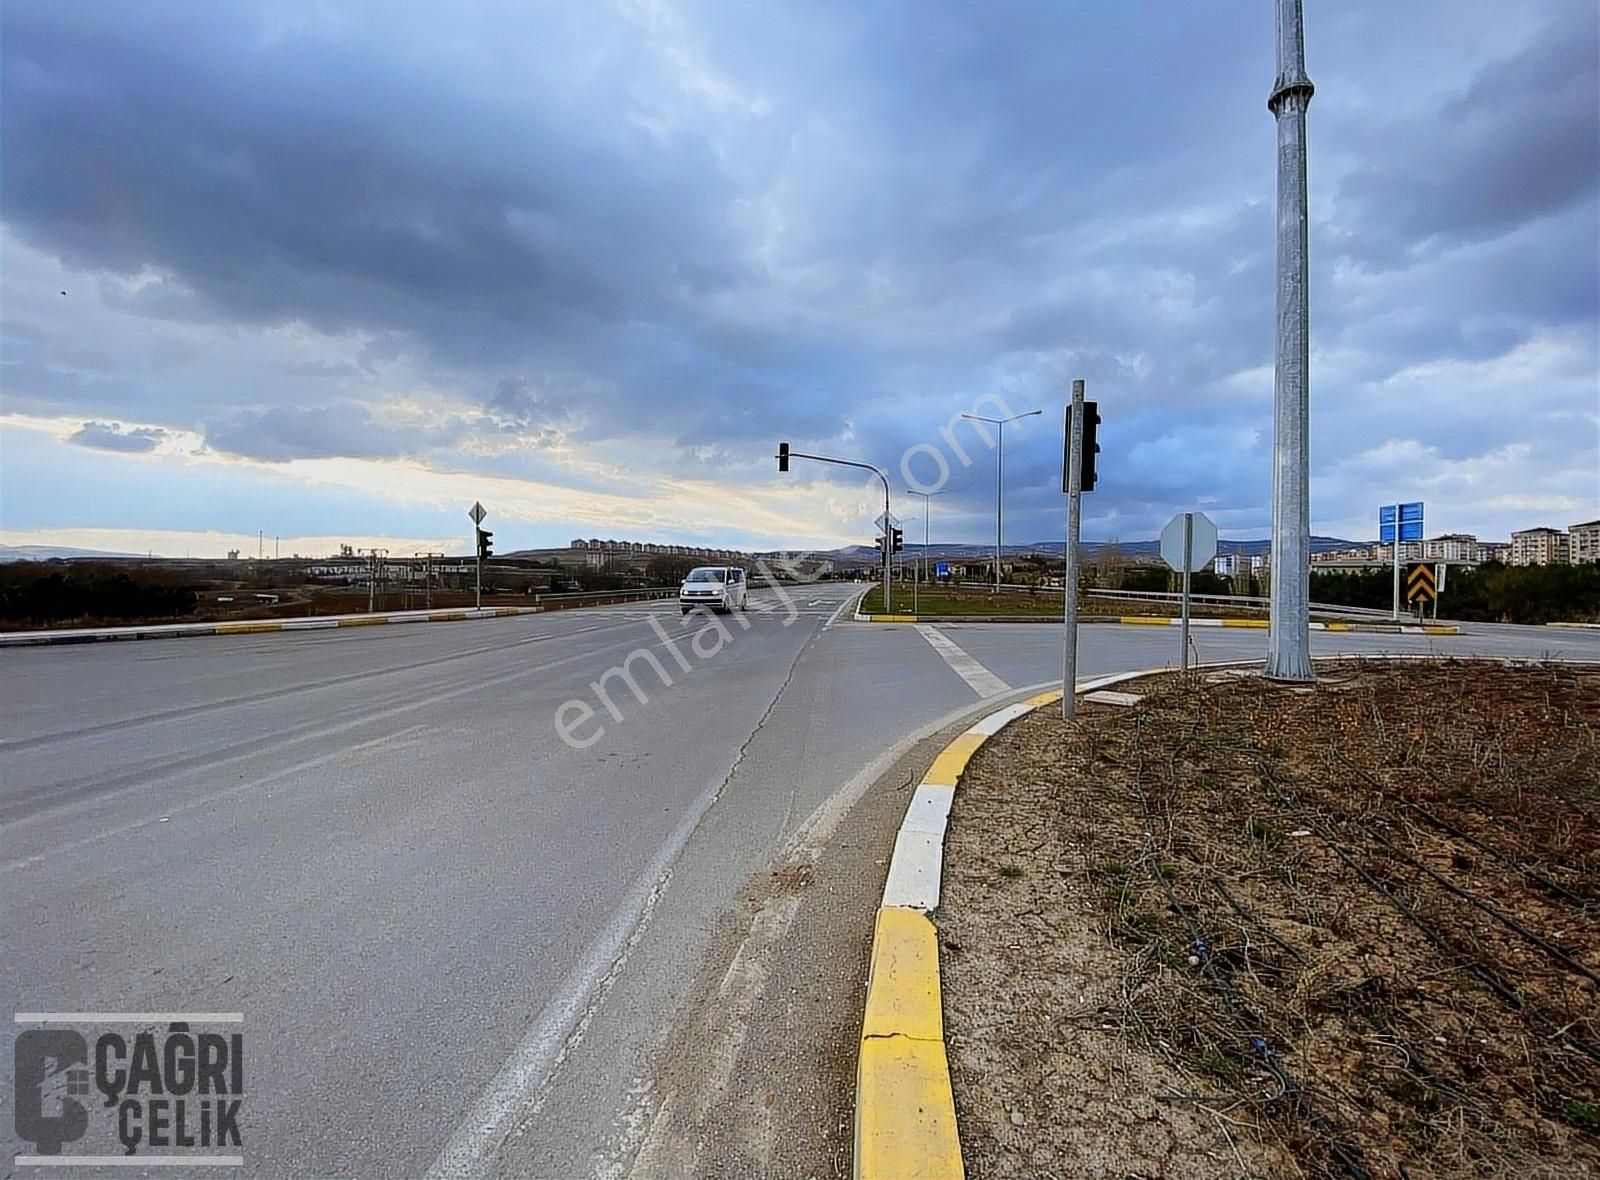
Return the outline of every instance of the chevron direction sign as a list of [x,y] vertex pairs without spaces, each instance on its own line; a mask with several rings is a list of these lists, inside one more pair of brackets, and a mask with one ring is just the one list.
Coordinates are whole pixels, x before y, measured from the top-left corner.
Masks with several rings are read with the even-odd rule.
[[1408,570],[1406,580],[1407,601],[1412,603],[1423,602],[1434,602],[1437,598],[1436,580],[1434,568],[1431,563],[1415,563]]

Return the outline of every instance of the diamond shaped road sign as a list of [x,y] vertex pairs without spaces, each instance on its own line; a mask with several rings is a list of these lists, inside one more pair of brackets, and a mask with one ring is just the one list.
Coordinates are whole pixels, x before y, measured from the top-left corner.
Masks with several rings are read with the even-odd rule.
[[[1189,572],[1201,571],[1216,555],[1218,538],[1216,525],[1204,513],[1194,512],[1192,518]],[[1160,553],[1164,561],[1175,571],[1184,572],[1184,513],[1177,513],[1163,530],[1160,539]]]
[[901,523],[901,519],[886,512],[879,514],[874,523],[880,533],[886,532],[890,527],[897,526]]
[[481,504],[481,502],[475,502],[469,513],[469,514],[475,525],[479,525],[486,516],[487,512]]

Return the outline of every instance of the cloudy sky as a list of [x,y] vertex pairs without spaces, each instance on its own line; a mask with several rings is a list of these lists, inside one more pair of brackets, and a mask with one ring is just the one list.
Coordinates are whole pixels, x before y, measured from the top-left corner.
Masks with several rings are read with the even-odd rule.
[[[875,508],[859,481],[812,467],[776,474],[775,442],[877,463],[931,481],[936,449],[952,474],[935,508],[935,539],[992,539],[995,454],[951,417],[968,408],[1045,411],[1006,430],[1007,541],[1059,538],[1061,405],[1071,378],[1085,377],[1103,415],[1100,488],[1085,503],[1087,538],[1150,537],[1175,509],[1203,507],[1230,537],[1269,530],[1274,234],[1273,17],[1269,0],[1014,3],[475,2],[4,0],[0,73],[0,540],[203,554],[264,534],[308,552],[383,538],[397,549],[465,544],[471,501],[488,505],[499,551],[593,535],[758,546],[866,542]],[[1379,502],[1425,499],[1430,532],[1563,525],[1600,515],[1598,30],[1591,0],[1307,0],[1313,343],[1313,528],[1370,538]]]

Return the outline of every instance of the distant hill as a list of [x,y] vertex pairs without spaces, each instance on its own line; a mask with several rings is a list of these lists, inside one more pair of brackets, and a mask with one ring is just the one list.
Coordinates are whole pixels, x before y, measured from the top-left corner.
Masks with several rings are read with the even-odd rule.
[[120,558],[141,557],[145,555],[56,546],[37,545],[11,546],[0,544],[0,562],[17,561],[40,561],[94,558]]

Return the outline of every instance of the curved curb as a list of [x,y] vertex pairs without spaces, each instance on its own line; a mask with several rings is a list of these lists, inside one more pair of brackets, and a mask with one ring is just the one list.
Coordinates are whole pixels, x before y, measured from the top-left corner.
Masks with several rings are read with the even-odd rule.
[[[951,740],[936,757],[913,796],[899,830],[875,924],[859,1053],[855,1102],[854,1173],[855,1180],[892,1180],[911,1175],[939,1180],[963,1180],[964,1171],[943,1034],[937,932],[929,916],[939,905],[944,832],[956,787],[972,757],[988,739],[1019,718],[1061,699],[1061,690],[1049,690],[991,712]],[[1126,682],[1173,671],[1169,666],[1114,673],[1077,683],[1075,693],[1082,696]],[[1427,655],[1342,654],[1313,657],[1316,663],[1438,659]],[[1196,671],[1259,666],[1259,660],[1231,660],[1197,664]],[[1494,662],[1525,663],[1538,661],[1486,657]]]
[[[986,715],[950,741],[936,757],[912,797],[898,833],[875,926],[859,1052],[855,1105],[854,1176],[859,1180],[888,1180],[912,1175],[930,1180],[960,1180],[964,1173],[942,1027],[937,931],[927,915],[939,905],[944,831],[956,788],[971,758],[988,739],[1019,718],[1061,699],[1060,689],[1038,693]],[[1149,669],[1102,676],[1076,685],[1079,695],[1166,669]]]
[[[876,623],[1062,623],[1062,618],[1049,616],[923,616],[915,614],[863,614],[858,610],[854,616],[855,621]],[[1447,624],[1411,624],[1314,621],[1308,625],[1312,631],[1431,635],[1461,635],[1461,627]],[[1079,619],[1080,625],[1181,626],[1181,618],[1165,616],[1086,616]],[[1202,617],[1189,619],[1191,628],[1213,627],[1266,630],[1270,625],[1267,619]]]

